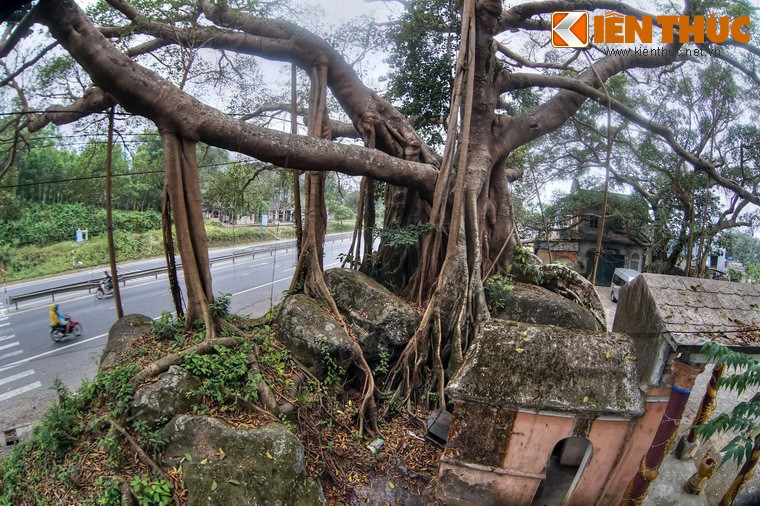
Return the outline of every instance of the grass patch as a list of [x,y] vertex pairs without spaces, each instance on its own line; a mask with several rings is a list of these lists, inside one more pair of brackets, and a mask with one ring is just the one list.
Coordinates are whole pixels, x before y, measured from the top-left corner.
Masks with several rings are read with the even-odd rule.
[[[68,241],[61,242],[44,247],[31,245],[8,247],[3,256],[6,266],[6,277],[8,281],[14,281],[47,276],[108,264],[108,249],[106,234],[91,236],[89,241],[79,244]],[[268,227],[248,226],[227,227],[215,222],[206,222],[206,231],[210,247],[224,247],[285,239],[295,238],[295,229],[291,226]],[[117,261],[122,262],[160,256],[164,255],[161,230],[154,230],[143,232],[125,232],[116,230],[114,237],[117,249]],[[354,227],[347,223],[329,223],[328,233],[348,232]]]

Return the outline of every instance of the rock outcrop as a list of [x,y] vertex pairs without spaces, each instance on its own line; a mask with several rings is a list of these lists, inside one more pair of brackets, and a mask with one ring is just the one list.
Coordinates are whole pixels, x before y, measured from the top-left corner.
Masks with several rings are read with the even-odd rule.
[[275,323],[276,335],[277,339],[284,344],[295,357],[311,369],[313,373],[323,379],[327,373],[328,363],[328,357],[334,361],[337,365],[348,366],[353,356],[352,344],[348,336],[336,319],[312,299],[302,294],[296,294],[286,298],[282,303]]
[[130,341],[140,336],[144,333],[151,331],[152,321],[149,317],[139,314],[131,314],[123,317],[114,324],[109,331],[108,338],[101,356],[100,365],[101,370],[105,370],[113,366],[116,362],[119,356],[128,349]]
[[604,330],[594,316],[585,308],[571,301],[540,286],[523,284],[517,284],[507,297],[506,306],[493,316],[503,319],[529,323],[554,325],[563,327],[594,331],[599,330]]
[[235,428],[216,418],[182,415],[172,420],[160,433],[168,440],[165,456],[165,463],[170,466],[182,465],[183,477],[188,493],[188,506],[219,505],[251,506],[258,505],[287,506],[294,505],[303,506],[322,505],[326,503],[321,487],[307,475],[304,449],[297,437],[281,424],[272,423],[257,429]]
[[171,366],[168,371],[160,375],[157,381],[138,388],[134,396],[131,410],[131,414],[134,419],[144,423],[150,427],[155,427],[171,419],[176,415],[191,412],[193,407],[202,404],[203,396],[199,393],[190,393],[199,388],[202,381],[178,366]]
[[349,269],[331,269],[325,272],[325,281],[340,311],[352,326],[367,360],[372,361],[378,358],[381,351],[405,346],[414,333],[420,321],[420,316],[411,306],[370,277],[358,271]]

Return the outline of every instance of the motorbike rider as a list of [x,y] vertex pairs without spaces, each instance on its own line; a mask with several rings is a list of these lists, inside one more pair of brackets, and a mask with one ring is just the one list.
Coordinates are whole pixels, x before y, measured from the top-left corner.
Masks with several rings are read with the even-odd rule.
[[112,289],[113,287],[112,279],[108,271],[104,271],[104,278],[100,281],[101,287],[102,287],[104,292],[106,292]]
[[58,304],[51,304],[49,314],[51,327],[55,330],[59,330],[65,334],[69,334],[71,330],[69,321],[67,320],[65,315],[59,312],[59,308]]

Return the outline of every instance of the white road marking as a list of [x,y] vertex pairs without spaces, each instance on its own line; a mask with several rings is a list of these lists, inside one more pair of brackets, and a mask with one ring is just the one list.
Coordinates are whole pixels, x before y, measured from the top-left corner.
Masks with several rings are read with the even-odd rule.
[[[40,358],[58,353],[63,350],[89,342],[101,338],[106,337],[109,333],[103,333],[103,334],[86,339],[64,346],[30,357],[25,358],[9,364],[0,367],[0,372],[7,370]],[[4,358],[2,355],[0,359]],[[17,352],[13,353],[17,355]]]
[[0,327],[9,326],[10,324],[10,322],[6,322],[8,323],[0,323]]
[[237,292],[232,294],[233,296],[238,295],[252,291],[261,288],[268,286],[274,283],[278,283],[284,281],[290,280],[292,278],[288,277],[287,278],[283,278],[275,281],[272,283],[273,282],[263,284],[258,286]]
[[5,341],[10,339],[15,338],[15,334],[12,334],[8,335],[0,336],[0,342]]
[[3,378],[0,379],[0,385],[14,381],[35,374],[35,371],[32,369]]
[[[24,350],[17,350],[12,352],[1,355],[0,356],[0,360],[14,356],[18,355],[24,352],[22,351]],[[0,367],[0,372],[6,370],[7,366],[2,366],[4,367]]]
[[20,343],[17,341],[15,342],[3,345],[0,346],[0,350],[2,350],[14,347],[19,345]]
[[38,381],[33,383],[10,391],[0,395],[0,402],[14,397],[35,389],[42,387],[41,382]]

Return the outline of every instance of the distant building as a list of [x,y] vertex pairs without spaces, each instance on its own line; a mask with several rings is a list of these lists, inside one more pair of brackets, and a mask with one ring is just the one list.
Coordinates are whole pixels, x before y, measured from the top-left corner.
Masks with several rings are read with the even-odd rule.
[[[728,270],[727,263],[727,249],[717,246],[715,246],[710,249],[709,255],[705,264],[706,268],[711,269],[719,274],[727,274]],[[692,256],[692,269],[696,268],[699,254],[699,243],[693,245]],[[686,270],[686,258],[684,258],[681,263],[681,268]]]
[[[563,230],[550,233],[549,240],[536,240],[535,253],[545,262],[549,262],[549,246],[551,246],[552,261],[563,260],[569,262],[574,269],[586,276],[590,274],[593,266],[601,212],[600,207],[590,207],[573,217]],[[644,246],[633,238],[634,234],[626,231],[617,218],[608,216],[605,222],[605,228],[602,239],[602,246],[596,274],[596,285],[610,285],[614,269],[618,267],[630,268],[641,272],[644,266],[645,250]],[[602,195],[602,192],[581,189],[578,181],[574,178],[571,189],[571,195],[584,192]],[[629,200],[636,197],[629,195],[610,193],[610,199]]]

